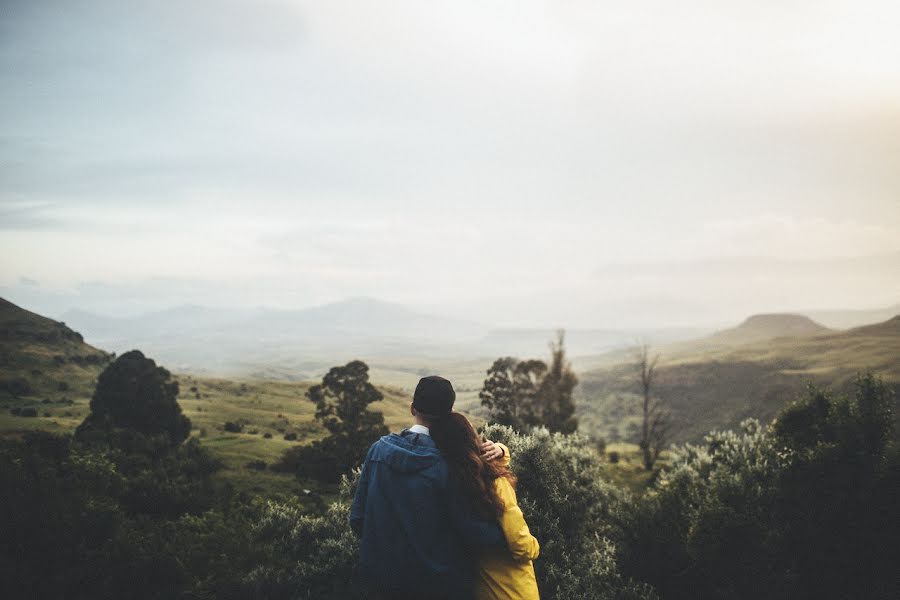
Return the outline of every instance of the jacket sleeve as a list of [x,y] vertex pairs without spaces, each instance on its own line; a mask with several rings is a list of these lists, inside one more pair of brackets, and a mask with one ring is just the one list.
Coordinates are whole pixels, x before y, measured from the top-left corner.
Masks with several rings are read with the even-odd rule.
[[503,452],[503,456],[495,460],[500,461],[503,466],[508,467],[510,463],[511,459],[509,448],[505,444],[498,442],[494,443],[501,448]]
[[522,512],[518,505],[514,489],[506,479],[502,477],[496,480],[495,484],[498,494],[504,503],[505,509],[499,520],[507,546],[515,560],[523,562],[536,559],[539,555],[540,547],[536,538],[531,534]]
[[371,466],[369,459],[371,452],[371,447],[362,466],[361,472],[351,506],[349,520],[352,531],[358,536],[360,536],[363,528],[368,488]]
[[458,489],[451,485],[448,490],[447,497],[448,512],[452,528],[460,535],[467,546],[473,548],[485,546],[504,546],[505,542],[503,534],[496,520],[482,520],[473,515],[467,510],[465,501]]

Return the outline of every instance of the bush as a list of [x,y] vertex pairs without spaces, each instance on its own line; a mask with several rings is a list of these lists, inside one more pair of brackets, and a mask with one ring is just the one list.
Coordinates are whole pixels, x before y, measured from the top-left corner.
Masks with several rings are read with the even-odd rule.
[[246,468],[253,470],[262,471],[266,470],[268,464],[263,460],[252,460],[245,464]]
[[0,380],[0,389],[4,390],[12,396],[16,398],[23,396],[28,396],[34,394],[34,389],[26,378],[18,377],[9,379]]
[[[298,598],[324,600],[344,600],[363,597],[360,590],[354,586],[353,575],[357,559],[358,543],[348,524],[349,505],[345,502],[333,503],[323,516],[308,516],[296,505],[270,502],[254,530],[257,541],[273,546],[273,555],[284,558],[282,565],[274,562],[259,566],[249,573],[244,582],[253,597],[274,600],[293,600]],[[346,501],[348,487],[344,486],[343,496]]]
[[190,420],[184,415],[177,401],[178,383],[171,380],[171,374],[135,349],[120,356],[101,373],[90,404],[91,412],[76,431],[76,436],[83,440],[91,437],[102,438],[115,428],[129,429],[148,436],[166,435],[172,444],[179,444],[187,438],[191,429]]
[[243,430],[243,424],[238,422],[233,422],[229,421],[224,424],[224,431],[234,433],[241,433]]
[[[621,509],[627,497],[600,478],[601,471],[590,441],[585,438],[541,431],[520,435],[505,427],[493,426],[485,430],[489,438],[504,442],[511,448],[512,466],[519,478],[519,500],[531,528],[541,544],[541,556],[535,563],[542,598],[546,600],[603,599],[647,599],[656,597],[650,586],[629,581],[620,575],[615,560],[613,513]],[[259,536],[275,544],[274,553],[283,557],[289,566],[279,568],[259,567],[247,578],[258,597],[275,598],[351,598],[359,592],[351,584],[358,544],[349,531],[346,502],[352,494],[354,478],[343,477],[342,501],[332,505],[323,517],[302,516],[298,508],[272,503],[258,529]],[[293,448],[300,454],[315,452],[312,445]]]
[[263,434],[263,438],[266,439],[270,439],[274,436],[269,432],[267,432]]
[[620,456],[619,452],[615,451],[612,451],[608,453],[608,459],[611,464],[618,464],[620,460]]
[[69,389],[69,385],[68,383],[64,381],[60,381],[57,385],[57,390],[60,391],[68,391]]
[[883,383],[869,376],[859,378],[854,397],[838,397],[812,388],[807,396],[782,412],[770,428],[751,420],[745,421],[740,432],[715,432],[708,435],[702,445],[689,445],[675,450],[670,470],[663,472],[653,489],[625,516],[622,569],[631,576],[651,582],[666,599],[711,598],[896,598],[893,557],[900,555],[900,535],[895,510],[900,503],[900,458],[892,438],[892,402]]
[[37,417],[38,413],[37,409],[33,407],[24,407],[19,411],[19,416],[26,417]]
[[647,585],[627,580],[619,573],[614,540],[620,535],[615,525],[621,520],[618,515],[628,507],[628,494],[605,482],[590,439],[577,435],[551,434],[542,429],[529,434],[519,434],[509,427],[491,425],[483,431],[489,439],[505,443],[510,449],[512,460],[511,467],[518,477],[517,496],[530,528],[541,545],[541,554],[534,564],[542,598],[549,600],[644,598],[656,598],[653,590]]
[[295,432],[291,432],[284,435],[284,440],[289,441],[295,441],[299,438]]

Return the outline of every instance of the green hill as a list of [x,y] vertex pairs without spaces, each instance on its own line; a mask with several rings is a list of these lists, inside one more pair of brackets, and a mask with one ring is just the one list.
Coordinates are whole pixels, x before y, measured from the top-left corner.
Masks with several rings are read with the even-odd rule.
[[[220,475],[239,489],[261,491],[298,491],[299,485],[292,475],[248,468],[249,461],[275,462],[288,447],[317,439],[326,433],[314,420],[315,406],[303,396],[312,383],[247,378],[231,379],[200,377],[184,373],[174,373],[180,387],[179,403],[192,423],[192,435],[201,437],[203,442],[226,466]],[[64,324],[31,312],[0,298],[0,435],[17,435],[21,432],[34,429],[63,432],[72,431],[87,415],[97,376],[114,356],[85,343],[81,335]],[[394,431],[409,425],[410,393],[397,387],[378,385],[385,399],[372,407],[384,414],[387,425]],[[225,423],[230,421],[242,426],[242,432],[224,432]]]
[[[96,377],[113,356],[85,343],[81,335],[64,324],[31,312],[0,298],[0,406],[6,414],[0,424],[5,429],[30,429],[35,427],[69,429],[75,427],[83,416],[83,407],[91,395]],[[26,416],[33,411],[38,419],[10,414],[23,411]],[[54,416],[53,422],[42,422],[46,415]]]
[[[671,408],[674,424],[672,439],[676,442],[695,440],[714,428],[733,428],[748,416],[768,421],[788,402],[797,396],[809,382],[842,390],[850,387],[857,372],[872,371],[900,391],[900,315],[881,323],[838,332],[819,326],[811,320],[794,315],[765,315],[749,319],[739,327],[694,342],[660,347],[657,394]],[[579,391],[582,429],[614,441],[619,438],[632,439],[629,433],[639,421],[632,365],[620,354],[614,363],[582,373]],[[776,335],[783,331],[794,331],[794,336]]]

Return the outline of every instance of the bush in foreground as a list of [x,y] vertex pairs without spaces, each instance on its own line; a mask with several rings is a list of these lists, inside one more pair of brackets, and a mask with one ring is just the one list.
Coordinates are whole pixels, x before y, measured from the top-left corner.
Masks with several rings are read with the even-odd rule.
[[[490,426],[485,435],[509,445],[513,459],[512,467],[519,477],[518,493],[521,505],[533,532],[541,544],[541,556],[535,564],[542,597],[546,600],[605,599],[648,599],[657,597],[648,585],[627,581],[617,569],[614,524],[621,520],[613,515],[627,506],[627,495],[601,479],[601,467],[588,439],[539,430],[529,434],[518,434],[508,427]],[[262,598],[352,598],[360,592],[352,585],[358,543],[348,527],[348,503],[355,480],[345,478],[342,488],[342,501],[332,505],[324,516],[304,516],[296,506],[270,502],[257,529],[261,541],[275,545],[274,554],[285,558],[286,565],[259,567],[248,576],[247,583]]]
[[625,514],[622,570],[654,585],[665,598],[788,599],[896,598],[900,592],[894,561],[900,553],[900,528],[895,510],[900,503],[900,460],[892,434],[892,401],[884,384],[871,376],[859,377],[853,397],[839,397],[817,389],[782,412],[771,427],[763,427],[754,420],[745,421],[740,432],[716,432],[707,436],[703,445],[688,445],[675,451],[671,469],[663,473],[654,490],[636,504],[635,510]]

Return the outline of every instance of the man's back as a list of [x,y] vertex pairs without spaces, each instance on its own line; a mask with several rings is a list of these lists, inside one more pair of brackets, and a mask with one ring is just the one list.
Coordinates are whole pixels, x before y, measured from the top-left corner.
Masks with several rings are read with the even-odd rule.
[[385,436],[373,444],[367,455],[351,510],[351,526],[361,536],[360,553],[360,572],[367,581],[383,589],[419,593],[423,598],[442,593],[454,598],[465,598],[470,592],[473,574],[470,547],[503,544],[503,537],[496,523],[475,520],[467,515],[461,500],[449,482],[447,465],[429,435],[408,431]]

